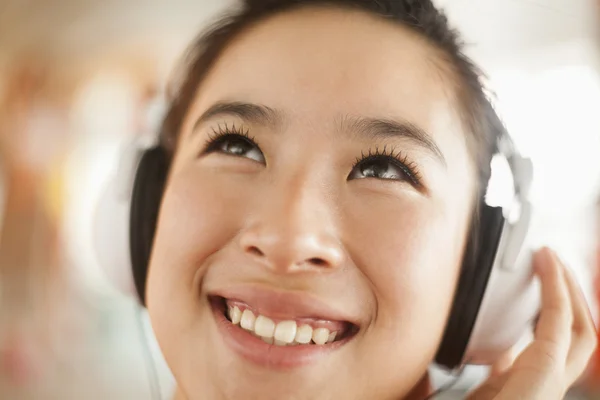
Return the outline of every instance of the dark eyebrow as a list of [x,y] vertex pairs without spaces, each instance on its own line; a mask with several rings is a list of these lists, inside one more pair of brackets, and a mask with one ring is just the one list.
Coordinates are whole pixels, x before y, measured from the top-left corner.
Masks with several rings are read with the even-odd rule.
[[255,123],[267,125],[276,125],[280,123],[282,119],[282,113],[267,106],[257,104],[241,102],[218,102],[213,105],[204,112],[196,122],[193,128],[193,132],[197,129],[199,125],[215,117],[228,115],[238,117],[249,123]]
[[[347,117],[342,118],[341,131],[347,131],[361,136],[371,140],[402,137],[413,141],[430,151],[442,164],[446,165],[446,160],[439,148],[428,133],[418,126],[408,121],[381,118],[359,117]],[[228,115],[238,117],[249,123],[277,126],[284,120],[284,114],[280,111],[264,105],[236,101],[232,102],[217,102],[206,110],[195,123],[192,131],[196,130],[198,126],[215,117]]]
[[444,155],[428,133],[418,126],[408,121],[402,120],[398,120],[362,117],[347,117],[342,120],[342,130],[350,132],[365,137],[369,140],[392,138],[396,137],[406,138],[415,142],[428,150],[446,167],[446,161]]

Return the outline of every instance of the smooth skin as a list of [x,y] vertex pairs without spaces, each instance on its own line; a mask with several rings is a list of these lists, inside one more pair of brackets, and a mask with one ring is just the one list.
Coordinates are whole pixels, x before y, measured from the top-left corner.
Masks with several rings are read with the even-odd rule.
[[[184,122],[160,212],[149,272],[147,303],[153,328],[166,360],[178,383],[178,399],[411,399],[421,400],[431,392],[427,372],[439,345],[452,302],[474,200],[476,171],[455,99],[449,73],[441,68],[438,52],[417,35],[399,26],[359,11],[308,7],[267,19],[241,34],[223,53],[202,84]],[[247,286],[306,294],[343,313],[361,328],[352,340],[330,354],[300,368],[284,371],[258,366],[242,358],[225,343],[208,301],[209,292]],[[576,378],[591,350],[591,322],[582,319],[577,326],[587,334],[558,339],[558,335],[571,330],[570,320],[555,310],[559,298],[562,309],[571,310],[572,301],[557,288],[568,284],[556,265],[544,260],[545,311],[542,325],[557,330],[550,342],[563,349],[565,339],[577,352],[567,368],[560,351],[550,358],[538,350],[505,373],[506,380],[492,381],[484,393],[501,398],[560,399],[565,388]],[[221,112],[207,116],[206,112],[223,103],[260,105],[262,112]],[[404,124],[426,135],[419,140],[398,133],[380,121]],[[209,148],[216,133],[236,127],[253,140],[233,136]],[[393,156],[374,164],[361,158],[380,152]],[[405,167],[418,169],[417,183]],[[532,395],[531,379],[541,381]]]

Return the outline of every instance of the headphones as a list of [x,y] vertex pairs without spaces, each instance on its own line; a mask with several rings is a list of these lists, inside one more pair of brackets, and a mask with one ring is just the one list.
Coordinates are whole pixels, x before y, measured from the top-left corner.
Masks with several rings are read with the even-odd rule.
[[[505,161],[512,184],[508,184],[492,171],[488,189],[494,185],[510,191],[510,202],[501,206],[491,205],[488,196],[481,196],[479,202],[477,231],[470,234],[474,237],[468,243],[449,318],[435,361],[441,367],[452,370],[468,364],[491,365],[502,353],[515,345],[530,332],[540,308],[539,281],[534,277],[531,265],[532,253],[528,235],[533,210],[527,196],[533,179],[532,161],[517,154],[510,138],[506,135],[499,140],[495,157]],[[123,292],[138,299],[143,305],[148,267],[159,209],[169,168],[169,157],[154,135],[150,138],[143,137],[126,150],[114,176],[104,191],[96,212],[94,227],[95,248],[102,268],[112,283]]]

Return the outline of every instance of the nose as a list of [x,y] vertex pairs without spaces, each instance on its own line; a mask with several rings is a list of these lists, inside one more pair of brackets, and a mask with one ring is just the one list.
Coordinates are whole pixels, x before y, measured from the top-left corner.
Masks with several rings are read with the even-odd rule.
[[345,253],[339,237],[336,232],[334,209],[331,197],[319,190],[311,190],[308,185],[294,184],[285,186],[281,185],[276,189],[262,194],[252,219],[241,233],[239,242],[243,252],[274,272],[285,273],[313,270],[334,269],[342,265]]

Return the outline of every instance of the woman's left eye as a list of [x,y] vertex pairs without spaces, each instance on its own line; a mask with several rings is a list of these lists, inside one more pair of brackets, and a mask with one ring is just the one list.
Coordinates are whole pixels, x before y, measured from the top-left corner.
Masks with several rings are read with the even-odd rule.
[[389,156],[377,156],[373,157],[370,157],[357,163],[352,170],[348,178],[349,180],[354,179],[374,178],[378,179],[389,180],[412,181],[413,179],[410,172],[406,166],[400,165],[401,163],[397,160]]
[[216,152],[230,155],[238,157],[248,158],[261,163],[265,163],[264,155],[255,142],[250,138],[237,134],[225,134],[214,139],[209,145],[206,151],[207,153]]

